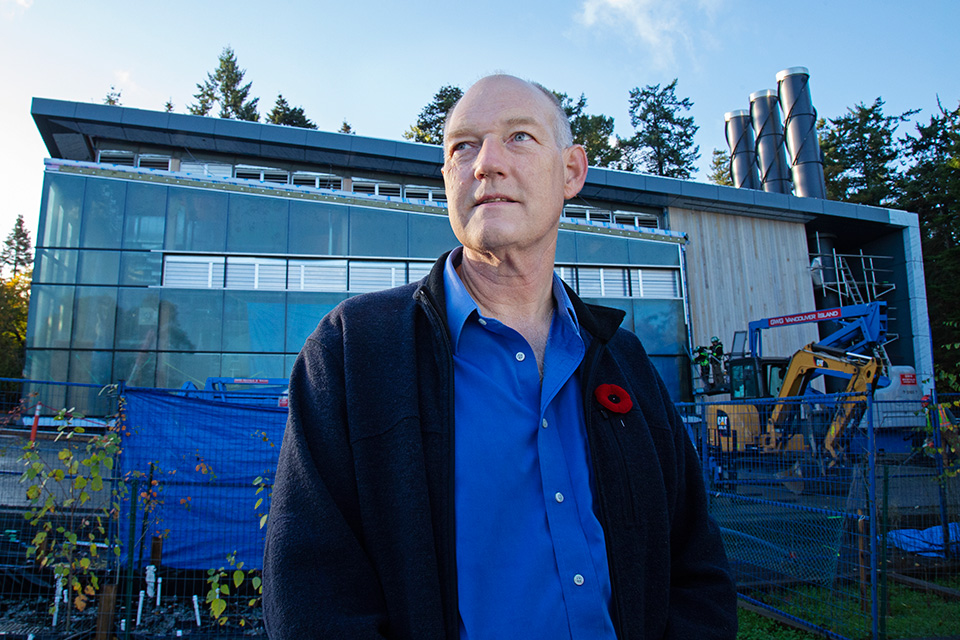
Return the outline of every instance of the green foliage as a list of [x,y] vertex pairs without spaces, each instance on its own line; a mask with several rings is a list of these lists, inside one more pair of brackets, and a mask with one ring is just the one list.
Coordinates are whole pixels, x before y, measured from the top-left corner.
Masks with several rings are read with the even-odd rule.
[[784,626],[773,620],[756,613],[742,609],[738,609],[738,621],[739,625],[737,640],[812,640],[819,637],[810,633]]
[[121,106],[121,90],[117,90],[112,84],[110,90],[106,95],[103,101],[103,104],[111,106]]
[[[82,418],[71,410],[61,410],[54,418],[58,422],[56,441],[62,446],[53,460],[49,450],[43,452],[34,441],[25,445],[20,460],[24,468],[20,480],[25,486],[29,509],[25,517],[36,532],[27,551],[27,557],[34,560],[40,568],[50,567],[72,596],[73,607],[82,612],[99,588],[101,578],[120,554],[120,540],[111,537],[112,524],[120,510],[115,491],[110,497],[97,495],[108,490],[106,483],[120,449],[121,440],[118,431],[110,427],[103,434],[87,435],[83,427],[73,425],[72,420]],[[67,608],[67,627],[72,609]]]
[[[236,550],[227,556],[229,568],[221,566],[217,569],[209,569],[207,581],[209,587],[206,597],[206,602],[210,607],[211,616],[222,626],[226,624],[230,618],[234,618],[239,626],[244,627],[250,623],[241,613],[244,608],[254,608],[261,600],[263,587],[260,572],[252,569],[244,570],[244,562],[236,562]],[[231,603],[233,611],[229,611]]]
[[565,93],[553,91],[560,103],[570,122],[574,143],[582,145],[586,152],[589,166],[610,167],[619,162],[622,156],[622,150],[610,141],[614,139],[614,119],[603,114],[591,115],[584,113],[587,102],[585,96],[582,92],[576,103]]
[[33,263],[33,251],[29,232],[25,227],[23,215],[19,214],[13,228],[5,240],[2,251],[0,251],[0,263],[5,268],[10,268],[13,276],[31,271]]
[[356,134],[351,125],[344,119],[338,132],[346,134]]
[[675,92],[679,80],[675,79],[662,89],[660,84],[630,89],[629,106],[631,124],[637,132],[632,137],[619,141],[624,150],[624,157],[620,164],[621,168],[630,171],[643,171],[661,176],[688,179],[697,171],[694,163],[700,157],[699,146],[694,144],[694,137],[699,128],[694,122],[693,117],[680,115],[692,108],[693,104],[689,98],[678,99]]
[[731,160],[730,155],[727,151],[713,148],[710,169],[707,178],[715,184],[723,186],[734,186],[734,182],[731,173]]
[[903,147],[896,136],[897,127],[918,111],[912,110],[899,115],[884,115],[883,110],[884,101],[878,97],[870,107],[860,103],[849,109],[847,114],[820,124],[820,144],[824,159],[824,170],[828,198],[843,201],[878,206],[891,206],[899,195],[901,175],[896,165]]
[[164,105],[164,112],[171,113],[174,111],[174,104],[172,103],[172,99],[168,99]]
[[30,293],[30,272],[16,275],[9,279],[0,279],[0,377],[13,378],[21,378],[25,362],[25,345]]
[[291,107],[280,93],[273,108],[266,117],[267,123],[313,129],[317,129],[317,125],[307,118],[302,107]]
[[952,382],[951,389],[960,391],[956,378],[960,373],[960,302],[960,106],[948,111],[941,106],[939,113],[931,117],[927,124],[917,124],[915,135],[907,135],[903,142],[910,161],[910,167],[906,172],[902,194],[897,204],[901,208],[918,214],[922,239],[927,299],[938,379],[945,382]]
[[188,111],[194,115],[208,115],[215,104],[219,104],[219,117],[256,122],[260,120],[257,108],[259,98],[249,98],[252,83],[242,84],[246,71],[240,68],[233,49],[227,45],[223,50],[218,60],[218,66],[214,72],[208,73],[205,81],[197,84],[198,91],[194,96],[198,102],[188,106]]
[[428,144],[442,145],[443,127],[447,113],[463,95],[463,91],[458,87],[451,85],[443,85],[434,96],[431,102],[422,109],[415,123],[401,135],[406,139]]

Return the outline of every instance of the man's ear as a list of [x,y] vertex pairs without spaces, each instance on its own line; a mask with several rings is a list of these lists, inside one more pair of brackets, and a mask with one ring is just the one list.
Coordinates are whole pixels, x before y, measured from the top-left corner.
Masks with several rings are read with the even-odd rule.
[[564,166],[565,170],[564,199],[567,200],[572,198],[577,195],[582,188],[584,184],[588,168],[588,163],[585,151],[583,145],[575,144],[563,150]]

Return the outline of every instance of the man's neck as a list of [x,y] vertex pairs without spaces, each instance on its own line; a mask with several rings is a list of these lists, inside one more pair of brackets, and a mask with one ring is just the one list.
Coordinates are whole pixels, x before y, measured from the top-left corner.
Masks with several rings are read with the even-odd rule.
[[545,349],[554,307],[553,288],[553,273],[554,251],[545,252],[540,255],[518,260],[510,257],[502,258],[487,254],[479,254],[464,247],[461,263],[456,270],[468,292],[477,304],[481,314],[496,319],[520,333],[532,348],[542,376]]

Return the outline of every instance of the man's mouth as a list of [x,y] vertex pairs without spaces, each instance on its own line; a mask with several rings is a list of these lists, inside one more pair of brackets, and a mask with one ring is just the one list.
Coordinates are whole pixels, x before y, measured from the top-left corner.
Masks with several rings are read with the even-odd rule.
[[507,202],[512,203],[517,201],[512,199],[505,196],[492,195],[490,196],[485,196],[477,199],[476,204],[481,205],[491,203],[503,202]]

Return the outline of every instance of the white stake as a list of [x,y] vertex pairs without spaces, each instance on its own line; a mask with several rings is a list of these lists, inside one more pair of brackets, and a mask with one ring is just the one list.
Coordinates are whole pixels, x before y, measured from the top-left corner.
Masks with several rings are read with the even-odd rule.
[[161,598],[162,583],[163,581],[162,577],[157,577],[156,600],[156,606],[158,607],[160,606]]
[[144,600],[145,596],[145,593],[142,589],[139,594],[139,598],[137,615],[136,620],[136,627],[139,627],[141,621],[143,605]]
[[201,626],[201,621],[198,600],[198,596],[193,594],[192,598],[195,615],[197,627]]
[[146,592],[147,597],[152,599],[155,594],[154,588],[156,583],[156,568],[153,564],[145,566]]
[[58,622],[59,606],[62,591],[64,590],[59,576],[55,576],[55,587],[54,606],[52,627],[56,627]]

